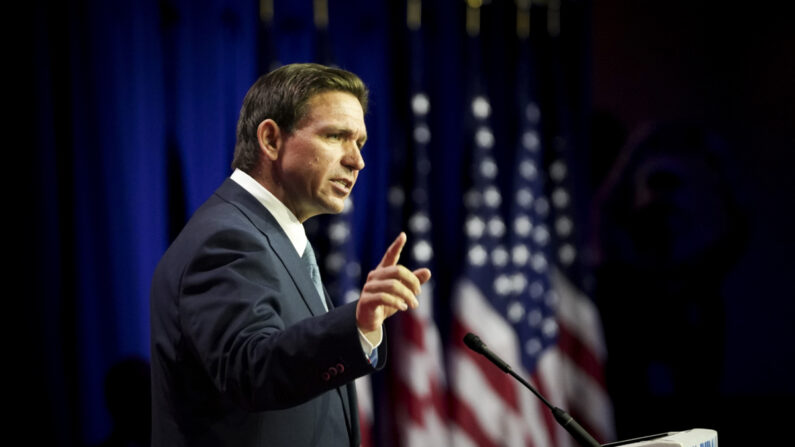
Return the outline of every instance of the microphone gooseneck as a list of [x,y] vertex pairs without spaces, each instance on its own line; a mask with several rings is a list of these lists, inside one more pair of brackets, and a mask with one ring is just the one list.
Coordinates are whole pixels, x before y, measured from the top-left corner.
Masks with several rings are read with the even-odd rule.
[[514,372],[510,366],[495,354],[489,350],[483,341],[476,335],[472,333],[467,333],[463,340],[466,346],[473,351],[484,356],[490,361],[505,372],[512,376],[521,383],[540,399],[551,411],[554,417],[559,424],[570,433],[573,438],[583,447],[602,447],[584,428],[565,411],[553,405],[531,385],[525,380]]

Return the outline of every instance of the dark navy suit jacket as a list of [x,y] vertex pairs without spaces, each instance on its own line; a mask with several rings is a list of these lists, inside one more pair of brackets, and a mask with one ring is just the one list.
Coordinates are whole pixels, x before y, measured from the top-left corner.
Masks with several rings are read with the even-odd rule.
[[353,379],[383,367],[386,357],[385,340],[378,349],[379,365],[371,366],[363,354],[356,325],[354,302],[325,312],[303,261],[272,215],[254,197],[230,178],[198,209],[156,267],[151,290],[151,348],[153,415],[153,447],[221,446],[357,446],[360,439]]

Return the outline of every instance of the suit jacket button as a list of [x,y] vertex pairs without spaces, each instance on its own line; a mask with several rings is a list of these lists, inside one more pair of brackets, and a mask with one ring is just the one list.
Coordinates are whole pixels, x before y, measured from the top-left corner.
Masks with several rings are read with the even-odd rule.
[[336,365],[336,369],[339,374],[341,374],[344,372],[345,368],[343,364],[339,363]]
[[321,378],[322,376],[323,381],[329,381],[331,377],[329,373],[327,372],[323,372]]
[[330,367],[328,370],[328,374],[332,377],[336,376],[338,372],[334,367]]

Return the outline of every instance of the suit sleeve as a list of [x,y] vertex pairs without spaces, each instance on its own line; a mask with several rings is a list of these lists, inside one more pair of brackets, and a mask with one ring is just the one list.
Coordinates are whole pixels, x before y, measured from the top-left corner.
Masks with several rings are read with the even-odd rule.
[[338,308],[319,316],[306,318],[309,314],[293,280],[262,234],[249,231],[244,228],[229,228],[212,232],[198,245],[199,251],[186,266],[180,283],[179,316],[185,345],[193,352],[220,393],[252,411],[283,409],[305,402],[328,390],[338,387],[374,370],[362,353],[355,321],[355,302]]

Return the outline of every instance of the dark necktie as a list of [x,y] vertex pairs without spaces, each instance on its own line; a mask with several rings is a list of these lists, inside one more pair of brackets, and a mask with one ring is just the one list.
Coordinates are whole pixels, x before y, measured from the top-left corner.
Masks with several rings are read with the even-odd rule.
[[[307,265],[311,277],[325,310],[328,311],[328,307],[325,300],[325,296],[319,269],[314,252],[308,240],[302,259]],[[374,348],[368,357],[368,361],[373,365],[378,365],[378,350]]]
[[325,310],[329,311],[325,300],[325,296],[320,273],[316,258],[311,245],[308,241],[302,258],[307,265],[309,270],[310,276],[318,293],[320,299]]

